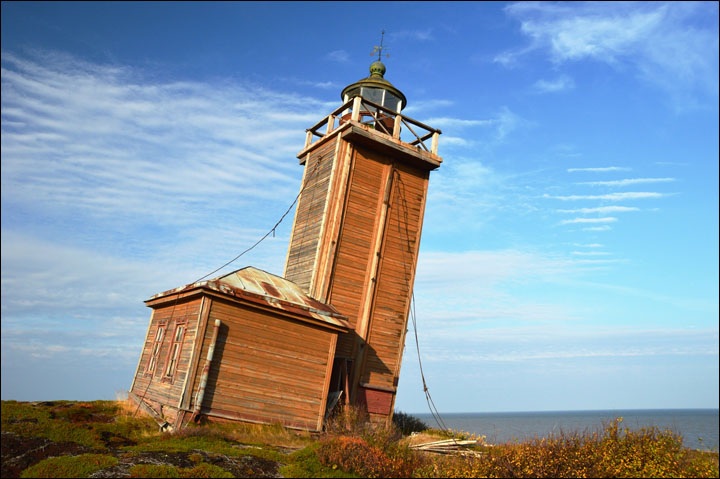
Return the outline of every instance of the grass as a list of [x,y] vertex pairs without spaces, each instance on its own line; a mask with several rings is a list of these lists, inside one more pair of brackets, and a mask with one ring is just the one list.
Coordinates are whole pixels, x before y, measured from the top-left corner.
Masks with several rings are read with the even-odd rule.
[[[688,449],[682,446],[682,438],[673,432],[654,429],[629,430],[623,427],[621,417],[597,431],[564,432],[519,443],[487,445],[482,438],[458,431],[444,431],[428,428],[421,420],[396,411],[393,427],[383,428],[370,426],[362,415],[351,409],[329,421],[326,432],[320,435],[289,430],[277,425],[212,422],[170,433],[160,431],[155,421],[143,415],[133,404],[126,401],[56,401],[39,403],[2,401],[3,466],[2,477],[86,477],[114,472],[116,477],[271,477],[316,477],[320,478],[385,477],[718,477],[718,453]],[[475,455],[467,456],[430,454],[411,448],[412,440],[432,441],[449,437],[476,440]]]
[[83,454],[76,456],[66,456],[52,457],[42,461],[26,469],[22,472],[21,477],[26,478],[84,478],[100,470],[111,467],[117,464],[118,460],[111,456],[99,454]]

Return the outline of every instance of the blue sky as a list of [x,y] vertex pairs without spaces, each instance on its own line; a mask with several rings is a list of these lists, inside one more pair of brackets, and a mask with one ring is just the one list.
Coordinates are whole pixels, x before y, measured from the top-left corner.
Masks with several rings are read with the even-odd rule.
[[[718,2],[522,2],[2,2],[2,400],[114,399],[130,388],[151,312],[142,302],[158,292],[193,282],[224,265],[268,233],[296,199],[302,174],[296,155],[304,145],[305,131],[340,105],[342,88],[366,76],[383,29],[388,79],[408,97],[406,115],[443,131],[438,147],[444,164],[431,175],[415,288],[415,312],[405,349],[396,410],[429,413],[418,358],[434,406],[441,412],[718,407]],[[290,213],[270,237],[213,276],[251,265],[281,276],[293,218]]]

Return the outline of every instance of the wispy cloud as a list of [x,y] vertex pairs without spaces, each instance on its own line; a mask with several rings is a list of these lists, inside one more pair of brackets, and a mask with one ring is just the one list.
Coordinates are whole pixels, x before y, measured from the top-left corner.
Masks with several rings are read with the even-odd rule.
[[[296,85],[310,86],[310,87],[319,89],[324,90],[334,90],[339,91],[345,86],[331,81],[318,82],[320,81],[312,81],[301,79],[292,78],[288,81]],[[332,106],[329,107],[332,108]]]
[[395,31],[387,33],[388,45],[391,49],[393,41],[402,40],[429,41],[434,39],[433,34],[433,28],[425,28],[427,29],[415,30],[407,30]]
[[586,214],[600,213],[599,214],[617,213],[622,212],[639,211],[640,209],[636,207],[618,206],[602,206],[598,207],[579,208],[573,209],[560,209],[556,211],[563,213]]
[[350,56],[348,52],[344,50],[333,50],[325,55],[325,58],[331,61],[339,63],[345,63],[349,62]]
[[589,200],[599,200],[618,201],[639,199],[658,198],[668,196],[668,194],[655,192],[622,192],[618,193],[613,193],[598,195],[576,195],[554,196],[546,194],[542,197],[566,201]]
[[[270,91],[259,86],[229,83],[156,82],[131,69],[87,63],[65,55],[46,53],[24,59],[3,51],[2,62],[2,256],[3,334],[8,314],[23,314],[27,307],[46,308],[72,317],[78,309],[138,304],[144,321],[146,316],[142,301],[153,293],[191,282],[231,259],[261,238],[290,206],[298,191],[302,171],[295,156],[304,141],[303,130],[328,112],[325,104],[317,99]],[[282,224],[275,234],[235,267],[251,264],[279,274],[290,225]],[[21,212],[27,213],[33,222],[8,220]]]
[[447,110],[455,104],[452,100],[436,99],[427,99],[425,100],[414,100],[403,112],[412,116],[416,115],[419,112],[430,110]]
[[[504,332],[496,329],[466,332],[462,335],[443,335],[443,340],[457,344],[457,348],[440,350],[431,348],[431,343],[426,348],[428,361],[460,362],[467,364],[486,364],[490,362],[499,362],[508,363],[530,361],[547,363],[549,362],[586,359],[638,358],[642,357],[655,358],[671,356],[676,357],[681,356],[692,357],[699,356],[716,357],[718,352],[713,346],[713,331],[696,331],[689,333],[682,330],[624,330],[620,332],[611,332],[594,329],[586,330],[579,334],[575,333],[565,334],[554,331],[552,337],[539,328],[515,329]],[[683,337],[682,343],[674,345],[673,337]],[[484,337],[500,338],[490,343]],[[508,333],[507,339],[503,341],[504,333]]]
[[586,218],[578,217],[580,218],[575,218],[561,221],[560,224],[590,224],[605,223],[609,223],[616,222],[617,218],[613,217],[591,218]]
[[585,184],[593,186],[602,186],[619,187],[639,184],[660,183],[674,182],[676,178],[634,178],[630,179],[626,179],[605,181],[601,181],[579,182],[575,184]]
[[632,169],[627,167],[610,166],[608,167],[597,167],[575,168],[568,168],[566,171],[570,173],[579,172],[600,172],[600,173],[604,172],[625,171],[629,171]]
[[596,226],[584,228],[582,229],[585,231],[597,232],[608,231],[612,229],[609,225],[604,225],[602,226]]
[[[614,328],[594,326],[609,321],[601,312],[594,324],[582,302],[573,305],[564,295],[564,301],[547,300],[547,284],[562,283],[567,288],[587,287],[597,301],[609,294],[636,296],[652,295],[651,291],[624,289],[613,284],[584,283],[582,273],[585,268],[596,269],[627,262],[605,251],[595,251],[601,243],[582,244],[593,251],[573,250],[571,259],[536,252],[508,249],[491,251],[439,252],[427,251],[420,257],[416,284],[418,309],[425,339],[422,349],[429,360],[454,357],[460,350],[470,361],[509,360],[533,357],[537,358],[590,357],[637,355],[677,355],[718,354],[712,348],[717,330],[703,332],[680,329],[647,329],[639,325],[629,328],[618,325]],[[697,350],[676,345],[677,334],[695,337],[705,345]],[[520,295],[513,294],[513,285],[523,291]],[[663,302],[669,298],[654,298]]]
[[500,122],[496,119],[473,120],[444,117],[434,117],[426,120],[426,122],[440,128],[446,128],[450,127],[455,128],[463,128],[476,126],[485,127],[496,125]]
[[592,60],[614,65],[622,63],[632,65],[638,77],[668,92],[679,102],[694,102],[693,97],[718,98],[718,35],[717,24],[701,22],[706,16],[717,15],[717,4],[713,2],[599,2],[568,3],[548,2],[520,2],[506,6],[506,13],[520,22],[522,32],[530,38],[531,44],[515,51],[504,52],[496,57],[499,63],[510,65],[529,52],[540,50],[547,51],[552,61],[558,64],[581,60]]
[[555,61],[575,60],[585,58],[593,58],[607,62],[613,62],[629,51],[633,51],[655,31],[660,27],[665,7],[654,8],[621,6],[620,8],[608,8],[598,3],[589,2],[576,6],[554,3],[518,3],[507,6],[506,11],[512,16],[522,20],[521,30],[531,38],[537,47],[548,47]]
[[504,107],[491,117],[483,119],[465,119],[446,117],[433,117],[422,120],[426,123],[441,129],[462,129],[474,127],[479,127],[488,129],[492,132],[493,140],[499,142],[503,141],[513,132],[527,123],[527,122],[508,108]]
[[[163,224],[182,222],[190,215],[205,216],[208,210],[198,205],[210,203],[217,209],[227,209],[227,199],[232,197],[236,206],[260,197],[272,202],[280,195],[293,197],[300,170],[292,159],[302,142],[302,127],[314,122],[324,109],[317,100],[235,85],[209,85],[194,83],[151,83],[135,77],[132,71],[105,66],[93,65],[51,54],[33,61],[3,53],[2,139],[3,193],[3,201],[16,206],[32,205],[56,212],[61,208],[78,213],[106,217],[107,221],[141,218]],[[273,124],[272,131],[258,126]],[[182,215],[167,214],[171,211],[183,211]]]
[[419,267],[423,274],[418,276],[429,285],[433,284],[450,288],[457,288],[459,283],[476,282],[487,284],[493,284],[506,281],[519,281],[523,278],[537,277],[546,279],[553,276],[567,274],[570,266],[565,259],[529,251],[506,249],[487,251],[467,251],[452,253],[428,251],[424,254]]
[[562,75],[554,80],[538,80],[533,86],[534,90],[540,93],[553,93],[575,88],[575,83],[573,79],[566,75]]

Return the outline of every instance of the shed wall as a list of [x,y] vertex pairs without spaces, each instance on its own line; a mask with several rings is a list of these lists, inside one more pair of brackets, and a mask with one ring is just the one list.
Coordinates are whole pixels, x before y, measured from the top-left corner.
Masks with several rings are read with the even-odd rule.
[[[152,316],[136,373],[131,392],[155,407],[158,412],[164,413],[170,422],[175,422],[176,412],[173,408],[162,412],[162,405],[168,405],[174,408],[179,406],[190,365],[195,337],[201,308],[201,297],[196,297],[192,299],[170,302],[153,309]],[[177,366],[172,376],[168,378],[165,374],[173,342],[172,337],[175,327],[179,324],[184,325],[185,331],[182,342]],[[156,365],[152,374],[147,371],[148,364],[153,353],[157,331],[160,326],[165,328],[164,337],[159,349],[156,360]]]
[[[300,323],[270,312],[255,309],[214,298],[210,307],[209,324],[218,319],[222,321],[211,366],[201,412],[206,414],[264,423],[280,423],[287,426],[312,430],[321,430],[325,409],[330,373],[337,334],[309,324]],[[200,356],[205,358],[212,336],[212,328],[207,328]]]

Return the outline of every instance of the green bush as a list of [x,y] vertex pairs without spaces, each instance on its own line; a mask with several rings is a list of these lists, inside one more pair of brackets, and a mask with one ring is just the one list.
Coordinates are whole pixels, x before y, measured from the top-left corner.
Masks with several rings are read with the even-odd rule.
[[414,432],[421,432],[429,429],[429,426],[419,419],[415,417],[397,410],[393,416],[393,424],[400,430],[403,435],[407,436]]

